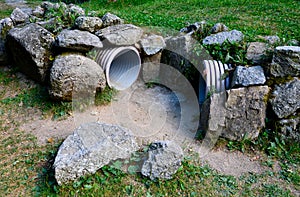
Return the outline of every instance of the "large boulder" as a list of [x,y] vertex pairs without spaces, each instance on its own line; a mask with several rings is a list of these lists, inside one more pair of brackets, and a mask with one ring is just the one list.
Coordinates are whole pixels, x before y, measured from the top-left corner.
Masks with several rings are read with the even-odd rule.
[[137,151],[138,146],[130,130],[119,126],[106,124],[97,122],[90,122],[82,125],[75,130],[73,134],[67,137],[59,149],[54,163],[55,173],[55,177],[59,185],[77,179],[82,176],[94,173],[102,167],[117,159],[125,159],[130,157],[133,152]]
[[54,41],[54,35],[42,27],[36,24],[30,24],[20,28],[14,28],[10,30],[7,36],[7,46],[15,63],[15,65],[19,67],[22,72],[36,81],[44,83],[46,80],[51,63],[51,48]]
[[158,141],[151,144],[147,153],[147,160],[143,163],[141,172],[143,175],[148,177],[153,180],[158,178],[159,179],[171,179],[172,177],[177,171],[181,165],[181,163],[183,159],[183,151],[180,146],[175,143],[171,141]]
[[88,31],[92,33],[93,33],[101,29],[103,23],[101,19],[99,17],[95,17],[79,16],[75,21],[75,25],[78,29]]
[[0,52],[0,63],[6,63],[7,61],[7,53],[5,45],[6,42],[6,38],[8,31],[14,27],[13,22],[10,18],[5,18],[0,20]]
[[233,74],[232,83],[232,87],[239,87],[243,86],[245,87],[255,85],[263,85],[266,81],[263,68],[260,66],[245,67],[243,66],[237,66]]
[[296,46],[280,46],[276,48],[273,56],[273,60],[270,69],[272,75],[276,77],[296,76],[300,76],[300,47]]
[[278,117],[281,118],[287,117],[297,111],[300,107],[300,81],[298,78],[294,78],[293,80],[283,84],[279,85],[276,86],[271,95],[271,97],[270,102],[273,110]]
[[101,40],[103,40],[107,41],[111,44],[116,45],[132,45],[138,42],[141,38],[143,34],[143,30],[140,28],[131,24],[126,24],[122,25],[116,25],[107,27],[96,32],[95,34],[101,38]]
[[99,38],[93,34],[90,33],[86,31],[76,30],[70,30],[64,29],[56,38],[56,39],[55,43],[57,47],[65,49],[75,50],[84,52],[88,52],[94,48],[101,48],[104,46],[103,45]]
[[106,83],[105,76],[101,67],[94,61],[86,57],[79,55],[63,55],[56,57],[50,72],[50,90],[49,92],[51,97],[58,100],[68,101],[72,101],[72,96],[77,93],[85,93],[89,94],[95,92],[97,88],[104,89]]
[[114,25],[119,25],[124,23],[124,20],[115,15],[110,13],[106,13],[102,18],[103,23],[103,27],[106,27]]
[[241,88],[228,90],[227,93],[228,97],[226,99],[226,94],[224,93],[213,94],[203,105],[201,112],[201,124],[204,129],[212,139],[221,136],[227,138],[231,140],[235,140],[252,139],[256,138],[264,127],[265,126],[266,110],[267,103],[266,98],[269,92],[268,86],[254,86],[252,87]]
[[204,38],[203,43],[205,45],[210,45],[217,44],[221,45],[226,41],[231,42],[229,43],[240,42],[242,41],[244,36],[243,33],[237,30],[231,30],[233,31],[226,32],[222,32],[215,34],[213,34]]

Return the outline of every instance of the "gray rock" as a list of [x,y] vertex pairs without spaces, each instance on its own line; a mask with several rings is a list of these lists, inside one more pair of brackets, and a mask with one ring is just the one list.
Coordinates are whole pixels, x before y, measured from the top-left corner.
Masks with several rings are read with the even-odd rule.
[[80,16],[82,17],[78,17],[75,22],[76,27],[81,30],[85,30],[90,32],[93,33],[101,29],[102,25],[102,20],[98,17],[88,17]]
[[16,26],[16,24],[18,24],[26,22],[29,18],[29,15],[21,10],[20,8],[15,8],[11,14],[10,17]]
[[55,173],[55,177],[59,185],[75,180],[84,175],[94,174],[97,170],[115,160],[129,158],[133,152],[138,149],[137,143],[132,135],[130,130],[119,126],[95,122],[91,122],[82,125],[76,129],[72,135],[68,136],[59,149],[54,163]]
[[57,46],[61,48],[75,50],[84,52],[88,52],[94,48],[101,48],[104,46],[103,45],[99,38],[93,34],[90,33],[86,31],[76,30],[70,30],[64,29],[56,38],[56,42],[55,40],[56,46]]
[[196,22],[193,24],[189,25],[185,27],[180,30],[181,33],[193,34],[194,32],[201,33],[199,34],[203,33],[203,31],[206,25],[207,25],[206,21],[202,21],[200,22]]
[[14,28],[10,30],[7,36],[7,45],[16,66],[18,66],[23,73],[35,80],[43,83],[46,82],[46,77],[49,73],[48,72],[51,65],[51,48],[54,41],[54,35],[42,27],[36,24],[31,23],[27,25],[22,28]]
[[6,39],[6,38],[8,31],[14,27],[13,22],[10,18],[5,18],[0,20],[0,33],[1,31],[0,38],[0,63],[6,63],[7,59],[7,53],[5,45]]
[[264,38],[263,36],[264,40],[266,40],[269,44],[273,45],[280,42],[280,38],[277,36],[264,36]]
[[144,38],[140,41],[141,46],[143,50],[146,55],[153,55],[159,52],[164,48],[166,47],[166,45],[162,36],[155,35],[151,35]]
[[143,34],[143,30],[140,28],[131,24],[125,24],[123,25],[116,25],[107,27],[96,32],[96,35],[103,39],[111,44],[116,45],[132,45],[138,42],[141,38]]
[[239,87],[243,86],[245,87],[255,85],[263,85],[266,81],[263,68],[260,66],[245,67],[243,66],[237,66],[234,72],[232,80],[232,87]]
[[32,11],[32,15],[38,17],[43,17],[45,12],[44,8],[40,7],[42,6],[39,6],[35,7],[36,8]]
[[72,101],[72,97],[74,94],[78,95],[81,93],[90,94],[94,94],[97,88],[104,89],[106,84],[105,76],[101,67],[97,63],[90,59],[86,57],[79,55],[62,55],[57,57],[56,58],[50,72],[50,89],[49,93],[51,97],[57,100]]
[[283,138],[283,139],[287,139],[296,141],[296,142],[300,143],[300,114],[296,114],[296,117],[294,117],[291,119],[284,119],[277,122],[277,127],[279,131],[279,132]]
[[250,61],[255,64],[263,64],[269,62],[271,62],[272,58],[273,57],[269,54],[268,53],[268,49],[266,44],[261,42],[251,42],[248,47],[247,49],[246,58]]
[[287,45],[294,46],[300,46],[300,42],[299,41],[295,39],[292,39],[288,41],[287,44]]
[[103,23],[103,27],[106,27],[114,25],[119,25],[124,23],[124,20],[115,15],[110,13],[106,13],[102,18]]
[[221,45],[227,40],[231,43],[237,42],[241,42],[243,39],[244,35],[240,31],[236,30],[231,30],[233,31],[226,32],[222,32],[208,36],[203,40],[203,44],[206,45],[218,44]]
[[272,63],[270,67],[270,71],[272,75],[276,77],[295,76],[299,76],[300,74],[300,47],[296,46],[278,46],[280,47],[276,47],[273,57]]
[[286,83],[285,84],[277,85],[272,93],[270,101],[272,108],[275,113],[279,118],[283,118],[287,117],[297,111],[300,107],[300,81],[298,78],[294,78],[293,80]]
[[240,141],[244,139],[255,139],[259,134],[261,130],[265,127],[266,109],[267,104],[266,99],[269,92],[268,86],[255,86],[243,88],[233,89],[227,91],[228,96],[226,99],[226,94],[224,93],[213,94],[203,105],[201,112],[201,124],[204,129],[212,140],[221,136],[227,138],[231,140],[236,140]]
[[72,4],[71,4],[67,5],[66,15],[67,14],[69,13],[75,16],[85,16],[85,10],[79,6]]
[[225,24],[221,23],[216,23],[212,28],[210,31],[213,35],[214,34],[221,32],[226,32],[230,30],[228,28]]
[[159,178],[157,179],[171,179],[172,177],[177,171],[181,165],[181,163],[183,159],[183,152],[180,146],[171,141],[159,141],[151,144],[148,151],[148,159],[143,163],[141,173],[145,176],[149,177],[152,180]]

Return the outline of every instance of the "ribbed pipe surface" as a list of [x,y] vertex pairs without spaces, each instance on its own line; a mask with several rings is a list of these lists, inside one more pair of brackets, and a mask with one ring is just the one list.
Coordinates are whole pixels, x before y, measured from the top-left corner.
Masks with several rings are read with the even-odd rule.
[[138,52],[135,47],[128,46],[130,47],[124,47],[112,48],[102,49],[97,51],[96,61],[103,69],[105,73],[107,82],[109,86],[114,88],[118,90],[123,90],[129,87],[135,82],[138,77],[141,67],[141,60]]
[[218,93],[224,91],[226,90],[224,89],[229,89],[229,77],[224,78],[224,75],[225,71],[229,69],[231,67],[226,64],[221,63],[223,62],[212,60],[204,60],[203,62],[205,67],[204,72],[199,81],[199,103],[202,104],[205,100],[209,92],[213,92]]

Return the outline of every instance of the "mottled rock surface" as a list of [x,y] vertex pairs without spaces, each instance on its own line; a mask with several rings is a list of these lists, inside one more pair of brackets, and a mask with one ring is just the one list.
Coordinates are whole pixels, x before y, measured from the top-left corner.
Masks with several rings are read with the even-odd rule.
[[296,76],[300,76],[300,47],[296,46],[280,46],[276,48],[273,56],[273,60],[270,69],[272,75],[276,77]]
[[62,55],[56,57],[50,72],[50,90],[49,92],[51,97],[58,100],[72,101],[72,96],[77,93],[86,94],[94,94],[97,88],[104,89],[106,82],[105,76],[101,67],[97,63],[90,59],[86,57],[79,55]]
[[233,31],[226,32],[222,32],[208,36],[205,39],[204,37],[203,44],[206,45],[210,45],[217,44],[222,45],[226,40],[230,42],[231,43],[238,42],[242,41],[244,36],[243,33],[237,30],[231,30]]
[[93,33],[101,29],[103,21],[98,17],[92,17],[80,16],[82,17],[78,17],[75,22],[76,27],[81,30],[85,30],[90,32]]
[[239,87],[243,86],[245,87],[255,85],[263,85],[266,81],[263,68],[260,66],[245,67],[243,66],[237,66],[234,72],[232,79],[232,87]]
[[272,93],[270,101],[273,110],[278,117],[281,118],[287,117],[297,111],[300,107],[300,81],[298,78],[294,78],[293,80],[283,84],[279,85],[276,86]]
[[18,24],[23,23],[27,20],[29,19],[29,15],[21,10],[20,8],[15,8],[11,14],[10,18],[11,18],[15,25]]
[[261,130],[265,127],[266,109],[267,104],[266,99],[269,92],[268,86],[255,86],[251,87],[241,88],[228,90],[227,93],[228,97],[223,93],[213,94],[203,105],[201,113],[201,124],[204,129],[212,140],[221,136],[227,138],[231,140],[237,140],[239,141],[245,139],[255,139],[259,134]]
[[220,32],[229,31],[229,29],[225,24],[221,23],[217,23],[211,28],[210,32],[213,34],[215,34]]
[[129,130],[119,126],[95,122],[91,122],[82,125],[76,129],[72,135],[68,136],[59,149],[54,163],[55,173],[55,177],[59,185],[77,179],[82,176],[94,173],[102,167],[112,161],[119,159],[129,158],[133,152],[138,149],[137,143]]
[[148,156],[147,160],[143,163],[141,173],[145,176],[149,177],[151,180],[158,179],[171,179],[173,174],[175,174],[181,165],[181,163],[183,159],[183,152],[180,146],[175,143],[171,141],[159,141],[151,144],[148,151],[147,156]]
[[277,122],[277,127],[279,132],[284,139],[288,139],[296,141],[299,143],[300,143],[300,115],[299,113],[294,115],[296,116],[290,119],[284,119]]
[[7,36],[7,45],[10,52],[14,61],[16,66],[18,66],[23,73],[35,80],[44,83],[46,79],[49,69],[52,63],[50,59],[52,54],[51,53],[51,47],[54,41],[54,35],[42,27],[36,24],[30,24],[20,28],[14,28],[10,30]]
[[103,27],[106,27],[114,25],[119,25],[124,23],[124,20],[115,15],[110,13],[106,13],[102,18],[103,23]]
[[90,33],[86,31],[76,30],[67,30],[67,29],[60,32],[60,33],[56,38],[56,46],[67,49],[75,50],[84,52],[88,52],[94,48],[101,48],[104,46],[103,45],[99,38],[93,34]]
[[162,36],[155,35],[151,35],[144,38],[140,41],[141,46],[143,50],[146,55],[153,55],[159,52],[164,48],[166,47],[166,45]]
[[247,49],[246,58],[250,61],[255,64],[262,64],[268,62],[269,62],[272,60],[272,56],[269,55],[267,51],[268,50],[267,47],[266,43],[258,42],[251,42],[248,47]]
[[132,45],[138,42],[141,38],[143,34],[143,30],[140,28],[136,26],[129,24],[125,24],[123,25],[116,25],[107,27],[96,32],[96,35],[100,37],[101,39],[102,40],[107,41],[111,44],[116,45]]

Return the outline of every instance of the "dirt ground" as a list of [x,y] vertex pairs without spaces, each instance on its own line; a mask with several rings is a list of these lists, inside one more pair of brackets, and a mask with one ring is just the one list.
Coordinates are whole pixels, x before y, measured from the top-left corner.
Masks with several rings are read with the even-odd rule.
[[[44,145],[50,141],[64,139],[73,132],[76,127],[83,123],[97,121],[112,124],[117,124],[130,129],[135,137],[139,145],[145,145],[157,140],[172,140],[178,143],[184,150],[187,155],[199,150],[200,142],[194,139],[195,132],[187,132],[180,130],[181,118],[181,107],[182,101],[178,100],[176,95],[168,89],[160,86],[155,86],[151,88],[147,88],[143,82],[139,81],[125,91],[119,91],[113,102],[105,106],[93,106],[89,108],[84,112],[78,112],[74,107],[72,115],[65,119],[57,121],[50,118],[42,119],[39,113],[32,116],[32,118],[20,126],[21,131],[28,132],[36,136],[40,145]],[[261,173],[265,170],[258,158],[254,158],[238,152],[231,152],[224,150],[211,150],[208,154],[201,158],[201,162],[208,165],[223,174],[237,176],[250,172],[255,173]]]

